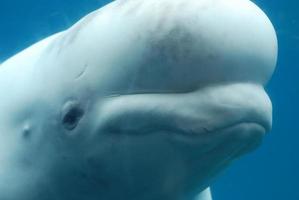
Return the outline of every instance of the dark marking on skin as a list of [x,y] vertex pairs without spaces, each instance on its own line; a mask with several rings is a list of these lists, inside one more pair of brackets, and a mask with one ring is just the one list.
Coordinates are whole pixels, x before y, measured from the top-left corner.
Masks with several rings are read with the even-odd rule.
[[184,60],[188,60],[189,57],[192,57],[192,49],[194,45],[194,41],[196,41],[193,36],[182,28],[180,27],[174,27],[165,37],[160,40],[153,42],[151,47],[149,48],[153,48],[153,58],[155,58],[159,60],[163,60],[168,63],[174,63],[183,62]]
[[121,95],[128,94],[126,93],[122,94],[119,93],[115,94],[110,94],[104,97],[107,98],[111,98],[120,97]]
[[85,73],[88,67],[88,64],[85,64],[82,70],[83,71],[79,71],[81,72],[76,76],[75,80],[76,80],[82,77]]
[[[195,89],[194,86],[200,87],[211,79],[218,79],[217,74],[212,72],[213,68],[206,69],[206,66],[218,66],[219,58],[216,51],[208,46],[207,47],[205,35],[197,34],[195,30],[200,28],[196,17],[189,17],[189,15],[182,15],[177,12],[179,8],[175,5],[158,11],[166,13],[159,13],[158,17],[148,21],[147,33],[143,35],[146,45],[142,61],[139,65],[140,69],[136,77],[140,77],[134,81],[136,88],[152,88],[155,84],[155,90],[165,90],[165,88],[176,88],[179,90],[189,88],[186,90],[191,90]],[[190,5],[186,3],[184,8],[186,13],[188,10],[196,12],[196,8],[190,8]],[[196,77],[191,72],[197,72],[201,78]],[[210,72],[215,76],[205,76],[206,72]],[[146,77],[156,77],[155,82]],[[190,81],[185,81],[186,79],[190,79]],[[158,82],[164,83],[159,85]]]
[[[144,64],[142,64],[142,73],[147,75],[146,77],[156,77],[158,82],[164,82],[165,78],[170,79],[174,79],[170,82],[176,82],[177,78],[186,78],[186,74],[188,74],[190,70],[186,69],[190,67],[190,61],[194,60],[195,54],[194,49],[195,49],[194,45],[196,40],[194,36],[183,27],[178,26],[174,26],[172,29],[160,37],[154,36],[152,40],[149,43],[148,50],[145,54]],[[137,80],[138,84],[142,83],[142,88],[147,87],[143,84],[149,85],[149,86],[153,84],[149,78],[147,84],[147,80],[143,78],[144,79]],[[177,70],[173,70],[173,66],[177,66],[178,65],[182,65],[182,69],[179,75]],[[145,77],[141,75],[140,75],[139,77]]]

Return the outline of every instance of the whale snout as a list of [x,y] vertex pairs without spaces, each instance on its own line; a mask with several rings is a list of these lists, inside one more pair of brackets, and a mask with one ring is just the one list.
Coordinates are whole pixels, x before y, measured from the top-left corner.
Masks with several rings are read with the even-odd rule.
[[272,125],[272,107],[271,102],[264,90],[261,86],[249,84],[229,84],[231,85],[214,86],[188,93],[164,94],[138,94],[122,95],[107,98],[99,107],[100,118],[101,120],[99,127],[104,130],[110,132],[116,132],[122,134],[139,134],[161,131],[168,131],[173,133],[173,135],[182,135],[187,138],[189,137],[208,138],[217,142],[221,138],[213,138],[219,135],[227,135],[228,132],[236,136],[233,140],[239,140],[244,142],[246,139],[251,140],[260,140],[264,134],[270,130]]

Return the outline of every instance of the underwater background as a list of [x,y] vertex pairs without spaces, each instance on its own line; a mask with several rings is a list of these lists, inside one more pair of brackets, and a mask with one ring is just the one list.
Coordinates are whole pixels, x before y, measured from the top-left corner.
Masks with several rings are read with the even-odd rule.
[[[299,2],[295,0],[256,0],[255,3],[266,12],[274,25],[277,32],[279,44],[279,51],[278,64],[274,76],[266,88],[272,100],[273,106],[273,129],[266,137],[261,147],[254,152],[236,161],[230,168],[223,172],[212,186],[212,191],[214,200],[299,200],[299,105]],[[106,0],[0,0],[0,63],[11,56],[28,46],[56,32],[66,29],[79,19],[88,13],[110,2]],[[1,91],[4,96],[6,91]]]

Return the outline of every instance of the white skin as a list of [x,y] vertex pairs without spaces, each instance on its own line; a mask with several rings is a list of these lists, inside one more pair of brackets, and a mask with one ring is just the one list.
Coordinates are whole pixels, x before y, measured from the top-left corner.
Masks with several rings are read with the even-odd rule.
[[0,67],[0,88],[3,93],[0,100],[0,200],[117,200],[121,199],[136,200],[211,200],[210,191],[206,190],[219,172],[240,156],[258,146],[266,132],[270,130],[272,121],[272,106],[264,87],[274,71],[277,53],[277,43],[274,29],[265,14],[250,1],[244,0],[126,0],[114,2],[97,11],[93,12],[69,29],[48,38],[32,46],[6,61]]

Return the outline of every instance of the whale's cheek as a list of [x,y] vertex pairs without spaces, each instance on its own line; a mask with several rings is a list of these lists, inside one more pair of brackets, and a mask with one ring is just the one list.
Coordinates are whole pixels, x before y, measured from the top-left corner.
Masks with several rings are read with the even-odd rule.
[[[28,194],[36,188],[36,184],[40,173],[40,167],[37,165],[41,163],[37,152],[28,141],[28,138],[24,137],[20,131],[15,128],[9,128],[11,129],[6,129],[4,133],[2,128],[1,134],[0,151],[0,199],[15,200],[22,196],[23,197],[28,196]],[[42,149],[37,150],[41,153]],[[8,135],[4,134],[9,133]]]

